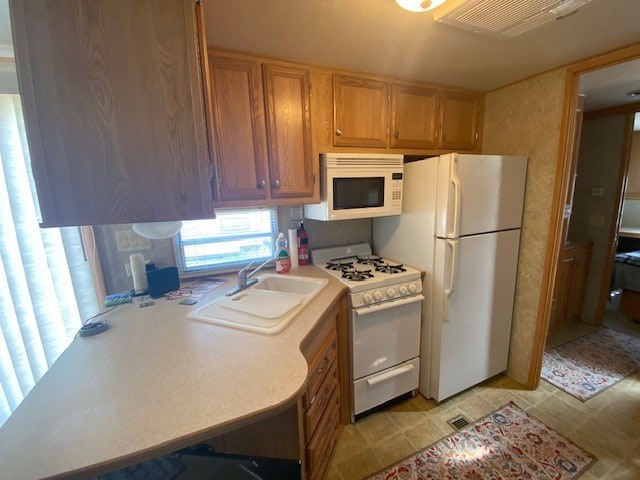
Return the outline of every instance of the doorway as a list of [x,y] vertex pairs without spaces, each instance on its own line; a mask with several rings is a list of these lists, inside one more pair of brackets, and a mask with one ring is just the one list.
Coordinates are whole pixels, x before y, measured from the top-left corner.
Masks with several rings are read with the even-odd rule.
[[[536,388],[539,384],[542,363],[551,317],[557,307],[557,295],[555,289],[558,284],[557,273],[561,273],[559,260],[564,256],[569,225],[568,221],[571,215],[571,204],[575,179],[575,171],[580,138],[581,114],[579,107],[579,90],[581,75],[593,72],[640,58],[640,44],[585,61],[567,68],[565,90],[565,104],[561,134],[561,145],[557,177],[554,193],[554,199],[547,251],[545,271],[542,288],[544,294],[541,301],[534,341],[534,346],[527,385],[531,388]],[[619,217],[615,215],[610,215],[608,219],[602,216],[603,227],[607,219],[614,230]],[[624,185],[624,173],[619,184]],[[616,195],[621,195],[622,186]]]

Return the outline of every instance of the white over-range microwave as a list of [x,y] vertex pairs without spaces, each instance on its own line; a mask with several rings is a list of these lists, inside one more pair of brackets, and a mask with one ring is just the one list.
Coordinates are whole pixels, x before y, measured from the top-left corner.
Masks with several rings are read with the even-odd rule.
[[366,218],[401,214],[402,206],[403,166],[403,154],[372,154],[327,153],[320,155],[321,203],[305,205],[304,212],[306,218],[327,221]]

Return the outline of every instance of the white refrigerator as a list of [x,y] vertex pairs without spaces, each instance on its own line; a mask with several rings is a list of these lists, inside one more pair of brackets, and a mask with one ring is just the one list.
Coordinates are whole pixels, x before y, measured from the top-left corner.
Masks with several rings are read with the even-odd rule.
[[527,157],[460,154],[455,153],[404,164],[403,215],[373,219],[373,241],[375,254],[426,271],[423,287],[426,299],[422,311],[420,389],[422,394],[439,402],[507,369],[527,166]]

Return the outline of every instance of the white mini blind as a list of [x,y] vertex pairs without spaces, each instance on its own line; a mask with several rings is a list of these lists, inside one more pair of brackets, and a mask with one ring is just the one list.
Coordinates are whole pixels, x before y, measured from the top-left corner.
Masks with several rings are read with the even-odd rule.
[[1,94],[0,99],[0,413],[0,426],[73,339],[83,320],[99,310],[89,266],[84,254],[80,233],[77,227],[40,229],[38,223],[38,203],[31,169],[19,95]]
[[184,221],[180,232],[173,237],[177,264],[181,274],[232,271],[252,261],[270,258],[274,254],[278,225],[276,208],[254,208],[252,209],[236,209],[230,210],[216,209],[216,219],[206,220]]

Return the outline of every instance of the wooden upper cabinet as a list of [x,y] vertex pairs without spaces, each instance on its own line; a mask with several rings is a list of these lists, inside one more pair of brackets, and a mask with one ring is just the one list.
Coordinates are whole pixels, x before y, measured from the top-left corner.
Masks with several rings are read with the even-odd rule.
[[263,72],[268,139],[271,194],[272,198],[312,197],[314,193],[314,169],[312,151],[309,94],[310,77],[308,69],[264,64]]
[[56,226],[156,221],[207,217],[212,214],[208,149],[198,43],[202,41],[195,21],[201,7],[192,0],[113,0],[102,2],[89,2],[85,0],[10,0],[17,66],[29,147],[42,218],[42,226]]
[[240,200],[267,200],[269,188],[268,183],[267,153],[260,63],[249,59],[241,59],[210,53],[209,60],[211,95],[213,106],[213,119],[214,145],[216,172],[217,202]]
[[473,94],[442,90],[440,94],[440,114],[439,118],[440,128],[438,147],[444,149],[476,150],[479,134],[479,126],[481,97],[477,95]]
[[392,84],[391,91],[391,148],[415,148],[432,149],[436,147],[437,114],[437,89],[404,84]]
[[334,146],[365,147],[376,147],[383,148],[387,147],[388,121],[389,116],[388,101],[389,83],[362,77],[334,74],[333,78],[334,94]]

